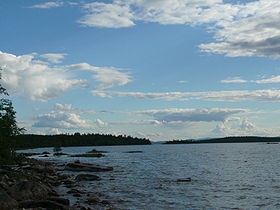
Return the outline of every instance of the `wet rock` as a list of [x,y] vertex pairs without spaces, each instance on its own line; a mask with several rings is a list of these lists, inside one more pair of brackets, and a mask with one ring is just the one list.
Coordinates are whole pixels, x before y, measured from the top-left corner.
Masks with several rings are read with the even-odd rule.
[[55,210],[53,209],[65,210],[69,209],[68,207],[56,202],[47,200],[29,200],[27,201],[23,201],[19,203],[19,208],[39,208],[41,207],[48,210]]
[[87,203],[93,204],[100,203],[101,203],[101,200],[99,198],[95,197],[92,197],[87,199]]
[[60,174],[62,175],[58,175],[58,180],[63,181],[61,180],[66,180],[70,178],[70,176],[66,174]]
[[177,179],[176,182],[191,182],[192,181],[190,177],[186,178]]
[[105,155],[101,153],[86,153],[84,154],[80,154],[70,155],[70,157],[104,157]]
[[67,194],[83,194],[85,193],[81,191],[76,189],[72,189],[68,191]]
[[3,169],[1,169],[0,167],[0,175],[5,174],[6,174],[10,171]]
[[14,209],[18,204],[16,200],[14,199],[9,195],[8,194],[4,189],[0,189],[0,209],[3,210],[7,210]]
[[61,181],[65,184],[73,184],[76,182],[70,178],[68,178]]
[[47,200],[53,201],[60,204],[67,206],[71,205],[70,204],[70,203],[69,199],[57,197],[49,197]]
[[101,203],[105,205],[109,205],[110,203],[110,202],[106,200],[102,200]]
[[20,200],[37,199],[42,199],[48,197],[49,193],[53,192],[52,191],[52,189],[46,185],[42,183],[38,182],[30,181],[21,181],[12,186],[9,192],[10,195],[17,200],[22,201]]
[[82,195],[78,193],[71,194],[75,197],[82,197]]
[[132,150],[134,151],[128,151],[124,153],[143,153],[143,151],[136,151]]
[[48,157],[50,156],[46,154],[44,155],[38,156],[41,157]]
[[100,177],[92,174],[80,174],[76,176],[75,180],[78,181],[96,181],[101,179]]

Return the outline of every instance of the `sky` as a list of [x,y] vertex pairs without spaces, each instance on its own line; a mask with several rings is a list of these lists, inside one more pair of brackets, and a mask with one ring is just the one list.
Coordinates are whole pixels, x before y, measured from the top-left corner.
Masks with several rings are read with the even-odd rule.
[[280,1],[276,0],[114,0],[49,1],[36,0],[0,0],[0,66],[2,70],[2,84],[8,91],[17,114],[17,120],[20,126],[25,128],[27,133],[38,134],[79,133],[99,133],[119,135],[127,135],[153,140],[194,139],[245,135],[280,136],[280,91],[279,87],[280,79]]

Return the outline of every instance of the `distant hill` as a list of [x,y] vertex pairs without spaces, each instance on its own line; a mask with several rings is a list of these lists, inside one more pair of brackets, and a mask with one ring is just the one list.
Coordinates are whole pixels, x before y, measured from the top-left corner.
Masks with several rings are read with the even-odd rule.
[[142,138],[138,138],[129,136],[122,135],[116,136],[109,134],[86,134],[74,133],[76,134],[71,134],[49,135],[36,135],[32,134],[24,135],[19,135],[11,139],[10,142],[13,147],[19,149],[37,148],[44,147],[52,147],[57,146],[61,147],[78,146],[98,146],[121,145],[146,145],[151,144],[150,140]]
[[230,137],[216,138],[201,140],[178,140],[168,141],[163,144],[192,144],[211,143],[247,143],[260,142],[264,142],[273,143],[280,142],[280,137],[268,137],[250,136],[233,136],[235,137]]

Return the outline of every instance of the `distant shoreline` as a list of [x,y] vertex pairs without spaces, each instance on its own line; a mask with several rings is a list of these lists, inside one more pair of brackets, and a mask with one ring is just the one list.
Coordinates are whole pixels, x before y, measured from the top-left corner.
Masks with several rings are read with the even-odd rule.
[[47,147],[62,147],[83,146],[104,146],[127,145],[149,145],[151,144],[150,140],[144,138],[140,138],[123,135],[119,135],[117,136],[109,134],[84,134],[76,133],[74,134],[68,134],[46,135],[41,135],[29,134],[19,135],[14,137],[10,139],[10,143],[12,147],[18,150],[27,149]]
[[196,140],[190,139],[192,140],[179,140],[167,141],[164,143],[162,144],[196,144],[215,143],[255,143],[259,142],[268,143],[279,143],[280,141],[280,137],[269,137],[251,136],[239,136],[233,137],[234,136],[230,137],[216,138],[200,140]]

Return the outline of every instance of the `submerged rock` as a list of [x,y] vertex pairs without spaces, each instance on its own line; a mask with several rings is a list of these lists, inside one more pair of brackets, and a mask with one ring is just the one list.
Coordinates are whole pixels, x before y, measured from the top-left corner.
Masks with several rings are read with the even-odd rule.
[[76,176],[75,180],[78,181],[96,181],[101,179],[99,176],[91,174],[80,174]]
[[127,153],[143,153],[143,151],[126,151],[128,152],[124,152]]
[[190,177],[186,178],[177,179],[176,182],[191,182],[192,181]]

